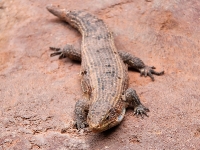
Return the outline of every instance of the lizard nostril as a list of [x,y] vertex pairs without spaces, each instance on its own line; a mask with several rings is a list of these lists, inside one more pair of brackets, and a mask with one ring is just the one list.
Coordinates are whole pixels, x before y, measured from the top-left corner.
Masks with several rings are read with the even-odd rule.
[[108,116],[107,115],[106,120],[109,120],[110,118],[110,116]]

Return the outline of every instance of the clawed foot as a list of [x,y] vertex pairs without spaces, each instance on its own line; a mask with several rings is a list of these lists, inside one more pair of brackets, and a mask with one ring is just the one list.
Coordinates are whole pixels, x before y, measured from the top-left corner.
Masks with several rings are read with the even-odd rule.
[[77,121],[75,124],[75,126],[77,130],[79,133],[84,133],[82,132],[87,133],[91,132],[91,129],[89,127],[88,123],[86,121],[80,122],[82,121]]
[[149,112],[149,109],[144,106],[142,104],[138,105],[137,107],[135,107],[134,111],[134,115],[140,116],[139,115],[143,118],[144,118],[144,115],[148,117],[147,112]]
[[140,69],[140,75],[143,76],[144,74],[145,77],[149,76],[152,80],[153,81],[154,81],[154,77],[153,74],[158,75],[163,75],[164,73],[164,71],[158,72],[154,71],[154,69],[157,69],[153,66],[151,67],[147,66],[143,67],[145,68]]
[[88,123],[85,121],[83,121],[77,120],[75,124],[76,128],[80,131],[81,129],[85,129],[84,130],[88,127]]
[[66,58],[66,57],[62,49],[61,48],[49,47],[50,49],[51,50],[56,52],[51,53],[50,56],[51,57],[58,55],[60,55],[59,58],[59,59]]

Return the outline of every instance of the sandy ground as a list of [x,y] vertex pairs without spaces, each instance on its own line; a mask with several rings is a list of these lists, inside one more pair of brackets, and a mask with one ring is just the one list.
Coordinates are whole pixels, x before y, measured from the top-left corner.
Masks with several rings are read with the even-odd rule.
[[[150,1],[140,0],[67,0],[0,0],[0,100],[0,150],[10,150],[43,149],[51,150],[78,149],[110,150],[114,149],[123,150],[131,149],[136,150],[167,150],[171,149],[182,150],[200,150],[200,77],[200,0],[154,0]],[[87,11],[103,19],[113,33],[117,49],[123,50],[129,52],[142,59],[146,64],[156,66],[158,71],[165,70],[165,75],[155,77],[155,82],[152,82],[150,78],[139,77],[139,73],[129,70],[130,82],[129,86],[137,90],[142,102],[150,109],[149,117],[143,119],[133,116],[132,110],[128,110],[122,123],[118,126],[101,134],[77,132],[73,127],[74,113],[74,108],[76,101],[82,97],[79,72],[81,65],[68,59],[58,60],[58,57],[50,58],[49,46],[63,47],[66,44],[73,44],[80,48],[81,35],[74,29],[67,24],[62,22],[47,11],[45,6],[51,3],[57,4],[70,10],[74,9]]]

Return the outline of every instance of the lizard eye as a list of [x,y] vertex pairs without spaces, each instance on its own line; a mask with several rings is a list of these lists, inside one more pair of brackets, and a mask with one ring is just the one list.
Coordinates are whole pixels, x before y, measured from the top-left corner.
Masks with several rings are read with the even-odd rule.
[[107,115],[106,120],[109,120],[110,118],[110,116],[108,116]]

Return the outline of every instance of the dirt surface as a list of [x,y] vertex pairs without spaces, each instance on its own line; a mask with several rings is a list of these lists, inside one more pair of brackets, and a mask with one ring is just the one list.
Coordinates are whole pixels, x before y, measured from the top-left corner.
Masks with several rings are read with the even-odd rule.
[[[141,0],[102,0],[59,0],[55,1],[51,0],[0,0],[0,7],[0,116],[0,149],[18,150],[35,149],[81,149],[110,150],[114,149],[123,150],[131,149],[138,150],[148,149],[157,150],[179,149],[184,150],[196,150],[200,149],[200,58],[200,0],[153,0],[149,1]],[[130,87],[136,89],[142,101],[150,110],[149,117],[143,119],[133,116],[132,110],[128,110],[122,123],[118,126],[110,130],[100,134],[90,133],[78,133],[73,127],[74,114],[73,112],[76,101],[82,97],[79,72],[80,70],[80,64],[73,62],[68,59],[60,60],[57,58],[50,58],[49,46],[63,47],[66,44],[75,44],[78,48],[80,45],[81,35],[74,29],[67,24],[62,22],[47,11],[45,6],[51,3],[58,4],[63,7],[71,10],[75,9],[87,11],[103,19],[113,33],[117,48],[131,53],[142,59],[146,64],[156,66],[158,71],[165,69],[165,76],[155,77],[155,83],[149,78],[140,77],[138,72],[129,71],[130,81]]]

